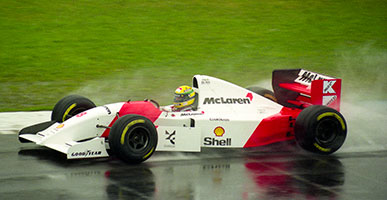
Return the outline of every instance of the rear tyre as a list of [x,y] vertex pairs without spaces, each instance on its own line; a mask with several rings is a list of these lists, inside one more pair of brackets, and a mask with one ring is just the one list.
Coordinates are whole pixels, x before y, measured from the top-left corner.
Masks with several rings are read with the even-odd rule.
[[90,100],[89,99],[79,95],[70,95],[63,98],[59,101],[57,103],[54,107],[52,112],[51,119],[52,121],[59,122],[63,122],[72,117],[80,113],[92,108],[96,107],[96,105]]
[[247,88],[245,88],[257,94],[262,96],[275,102],[277,102],[277,98],[276,100],[274,93],[271,91],[267,89],[255,86],[250,87]]
[[343,144],[345,140],[347,132],[347,126],[344,118],[339,112],[334,109],[324,106],[318,105],[314,105],[306,108],[300,113],[296,120],[295,127],[295,137],[298,144],[304,149],[308,151],[320,154],[330,154],[338,150]]
[[144,161],[150,157],[154,152],[156,148],[158,139],[157,132],[155,127],[151,121],[145,117],[138,115],[126,115],[119,118],[113,125],[108,136],[110,149],[111,149],[112,153],[122,160],[128,163],[140,163]]

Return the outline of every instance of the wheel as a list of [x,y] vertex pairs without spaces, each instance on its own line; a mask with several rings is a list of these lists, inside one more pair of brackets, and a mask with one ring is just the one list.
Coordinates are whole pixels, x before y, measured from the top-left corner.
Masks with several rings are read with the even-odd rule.
[[271,91],[267,89],[255,86],[250,87],[247,88],[245,88],[257,94],[262,96],[275,102],[277,102],[277,98],[276,100],[274,93]]
[[140,163],[144,161],[150,157],[154,152],[156,148],[158,138],[156,128],[150,120],[145,117],[138,115],[126,115],[119,118],[113,125],[111,129],[108,137],[109,143],[110,148],[114,155],[115,155],[122,160],[129,163]]
[[96,105],[90,100],[89,99],[79,95],[70,95],[63,98],[59,101],[58,101],[54,107],[51,115],[51,119],[52,121],[61,122],[65,121],[73,116],[74,116],[89,109],[96,107]]
[[342,145],[346,137],[347,131],[347,126],[344,118],[339,112],[334,109],[324,106],[318,105],[314,105],[306,108],[300,113],[296,120],[295,127],[295,137],[298,144],[304,149],[315,153],[322,154],[330,154],[338,150]]

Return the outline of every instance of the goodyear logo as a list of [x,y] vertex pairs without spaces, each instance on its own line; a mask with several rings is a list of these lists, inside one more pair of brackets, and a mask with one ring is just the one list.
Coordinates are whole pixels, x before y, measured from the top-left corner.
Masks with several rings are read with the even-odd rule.
[[71,155],[71,156],[76,157],[83,157],[94,156],[101,155],[102,153],[102,151],[98,151],[86,150],[87,151],[79,152],[73,152]]

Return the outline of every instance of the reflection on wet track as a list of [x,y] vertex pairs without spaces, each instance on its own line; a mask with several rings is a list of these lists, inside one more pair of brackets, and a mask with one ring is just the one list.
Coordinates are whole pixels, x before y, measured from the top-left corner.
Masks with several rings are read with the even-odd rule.
[[128,165],[115,158],[101,159],[73,160],[66,160],[62,154],[49,149],[18,143],[15,135],[0,135],[1,139],[0,153],[2,161],[0,165],[2,170],[0,174],[0,199],[223,199],[363,199],[384,199],[387,176],[386,168],[387,151],[355,153],[340,153],[330,156],[318,156],[300,151],[293,142],[282,143],[248,151],[244,150],[220,150],[206,149],[201,153],[156,153],[152,159],[139,165]]

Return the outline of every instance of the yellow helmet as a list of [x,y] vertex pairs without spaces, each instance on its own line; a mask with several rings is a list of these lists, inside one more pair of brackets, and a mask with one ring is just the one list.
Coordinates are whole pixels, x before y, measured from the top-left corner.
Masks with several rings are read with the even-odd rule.
[[174,107],[179,110],[190,106],[195,103],[195,96],[196,94],[193,89],[189,86],[184,85],[177,88],[175,91],[174,103]]

